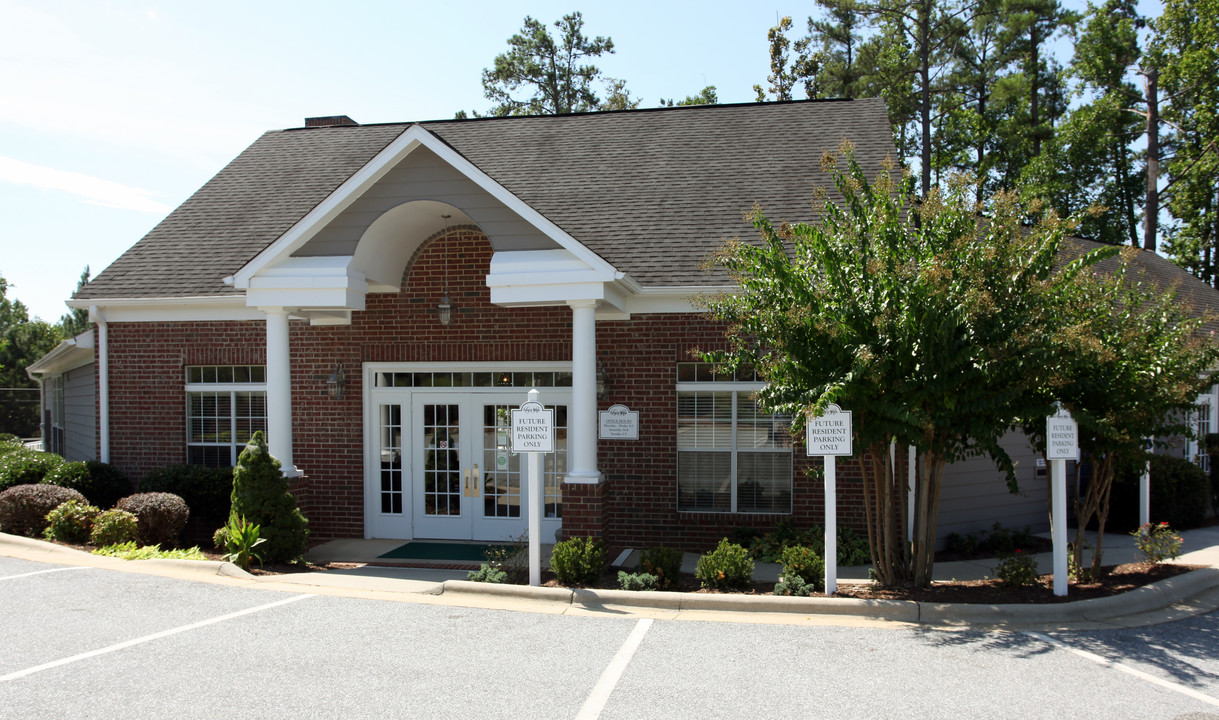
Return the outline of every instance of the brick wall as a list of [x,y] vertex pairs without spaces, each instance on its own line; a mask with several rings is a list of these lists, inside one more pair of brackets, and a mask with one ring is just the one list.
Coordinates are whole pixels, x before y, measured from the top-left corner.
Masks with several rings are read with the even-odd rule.
[[[491,305],[485,279],[491,255],[490,242],[475,228],[457,228],[424,244],[408,265],[401,293],[369,294],[364,312],[355,312],[350,326],[311,326],[302,321],[291,321],[294,463],[308,476],[294,485],[315,538],[363,536],[363,389],[361,367],[364,362],[568,362],[571,357],[571,311],[565,307],[507,309]],[[721,328],[696,314],[662,314],[597,324],[598,355],[610,378],[609,392],[598,409],[620,403],[640,412],[640,440],[599,442],[599,468],[608,481],[600,486],[566,486],[564,535],[605,534],[611,547],[643,547],[662,544],[694,550],[708,548],[738,525],[763,529],[788,516],[676,512],[676,362],[692,359],[692,348],[714,349],[724,342]],[[156,466],[185,461],[184,367],[199,364],[260,364],[265,362],[265,325],[261,322],[194,322],[186,323],[111,323],[112,462],[137,477]],[[821,480],[804,475],[811,464],[796,447],[792,519],[801,527],[821,522]],[[853,466],[839,469],[839,523],[861,527],[860,489]],[[324,384],[338,362],[344,366],[348,384],[343,399],[329,399]],[[440,326],[436,307],[446,288],[455,310],[452,326]]]

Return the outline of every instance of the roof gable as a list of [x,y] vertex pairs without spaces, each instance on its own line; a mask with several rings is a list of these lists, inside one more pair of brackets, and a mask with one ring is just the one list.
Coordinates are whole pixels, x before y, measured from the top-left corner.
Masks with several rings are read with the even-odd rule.
[[832,185],[819,166],[821,155],[844,139],[855,141],[860,162],[869,169],[894,152],[884,103],[878,99],[687,107],[657,110],[384,125],[326,127],[268,132],[79,292],[74,305],[111,299],[234,296],[242,291],[223,283],[224,277],[250,273],[272,258],[296,251],[334,216],[415,143],[427,147],[589,265],[622,272],[641,287],[674,288],[723,284],[724,278],[706,274],[702,262],[725,238],[753,233],[743,214],[759,202],[771,217],[793,221],[817,219],[810,201],[815,187]]

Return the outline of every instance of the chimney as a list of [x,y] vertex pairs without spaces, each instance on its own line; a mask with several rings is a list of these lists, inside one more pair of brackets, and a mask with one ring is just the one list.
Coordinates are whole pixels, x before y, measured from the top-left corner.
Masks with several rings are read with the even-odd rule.
[[358,126],[358,123],[346,115],[305,118],[305,128],[340,126]]

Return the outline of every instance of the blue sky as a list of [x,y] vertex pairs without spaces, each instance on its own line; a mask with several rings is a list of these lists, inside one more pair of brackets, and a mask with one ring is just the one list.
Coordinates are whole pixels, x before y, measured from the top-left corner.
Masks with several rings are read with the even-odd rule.
[[813,8],[812,1],[767,5],[745,2],[545,2],[281,1],[144,2],[135,0],[0,0],[0,272],[10,284],[8,293],[44,320],[57,321],[86,264],[97,274],[264,131],[302,125],[304,117],[345,114],[362,123],[447,119],[458,110],[486,110],[480,77],[528,14],[548,24],[577,8],[584,13],[586,34],[612,36],[617,54],[596,61],[607,76],[621,78],[646,107],[715,85],[721,102],[749,102],[769,71],[766,33],[781,15],[793,15],[798,31]]

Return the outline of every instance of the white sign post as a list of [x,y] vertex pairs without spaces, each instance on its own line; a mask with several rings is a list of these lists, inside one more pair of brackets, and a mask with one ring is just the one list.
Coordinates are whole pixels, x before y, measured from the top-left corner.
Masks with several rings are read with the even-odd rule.
[[1066,596],[1068,592],[1068,578],[1066,508],[1066,460],[1078,460],[1078,425],[1067,410],[1059,406],[1054,415],[1047,417],[1046,441],[1047,459],[1051,461],[1051,476],[1054,594],[1058,596]]
[[544,503],[542,485],[542,453],[553,453],[555,444],[554,411],[544,408],[538,400],[539,394],[537,389],[530,389],[526,402],[517,409],[511,409],[512,451],[526,455],[526,462],[523,467],[526,477],[528,504],[530,580],[530,586],[540,586],[541,570],[540,528],[542,507]]
[[851,411],[842,411],[837,404],[830,404],[820,416],[809,414],[806,420],[806,451],[808,456],[824,455],[825,509],[825,535],[824,544],[825,592],[828,597],[836,592],[837,569],[836,554],[836,457],[853,455],[852,444],[853,433]]

